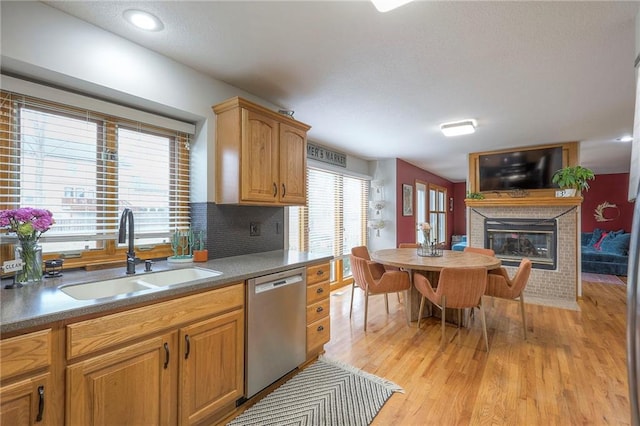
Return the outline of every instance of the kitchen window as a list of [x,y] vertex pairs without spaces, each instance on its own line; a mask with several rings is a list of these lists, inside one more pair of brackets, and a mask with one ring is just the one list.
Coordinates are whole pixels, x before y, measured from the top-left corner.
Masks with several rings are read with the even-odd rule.
[[327,255],[333,255],[336,259],[332,262],[331,281],[333,287],[351,284],[351,269],[348,255],[352,247],[367,244],[367,218],[368,180],[314,168],[307,168],[307,207],[290,207],[288,219],[289,225],[289,249],[298,250]]
[[[169,237],[174,230],[189,228],[189,134],[108,115],[9,92],[1,92],[0,138],[3,144],[0,150],[0,210],[29,206],[52,211],[56,223],[40,240],[46,258],[65,258],[65,267],[85,266],[123,260],[126,247],[117,244],[117,234],[120,215],[124,208],[132,208],[135,218],[136,250],[141,257],[150,258],[171,256]],[[12,258],[11,247],[5,243],[2,248],[3,258]]]
[[431,236],[439,243],[447,243],[447,229],[446,222],[447,212],[446,208],[447,192],[446,188],[433,184],[429,184],[429,218],[432,229]]

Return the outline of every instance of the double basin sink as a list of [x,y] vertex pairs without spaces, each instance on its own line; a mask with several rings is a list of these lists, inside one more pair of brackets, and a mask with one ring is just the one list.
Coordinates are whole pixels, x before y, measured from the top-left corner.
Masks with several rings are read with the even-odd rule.
[[173,285],[184,284],[215,277],[223,274],[221,272],[210,270],[191,267],[158,272],[140,274],[119,278],[79,284],[72,284],[61,286],[60,290],[71,297],[78,300],[88,300],[105,298],[134,293],[146,290],[168,287]]

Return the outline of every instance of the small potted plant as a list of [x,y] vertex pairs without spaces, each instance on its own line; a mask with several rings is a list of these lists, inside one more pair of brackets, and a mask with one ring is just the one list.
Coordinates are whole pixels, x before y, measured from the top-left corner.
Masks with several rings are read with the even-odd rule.
[[571,197],[576,196],[576,192],[583,191],[581,190],[588,191],[589,187],[588,181],[596,178],[592,170],[578,165],[579,166],[570,166],[557,170],[552,177],[552,182],[558,185],[563,191],[556,191],[556,196],[567,197]]
[[198,235],[194,242],[193,254],[193,258],[194,262],[204,262],[208,261],[208,251],[205,247],[205,234],[202,229],[198,234]]
[[480,200],[485,199],[485,195],[479,192],[467,192],[466,197],[468,199],[473,199]]

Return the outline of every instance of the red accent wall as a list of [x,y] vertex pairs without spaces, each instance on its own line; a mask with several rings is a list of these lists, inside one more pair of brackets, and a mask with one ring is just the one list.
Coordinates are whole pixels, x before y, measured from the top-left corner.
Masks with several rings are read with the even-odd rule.
[[454,183],[453,186],[454,209],[453,230],[453,235],[466,235],[466,205],[464,201],[466,194],[466,182],[462,182],[460,183]]
[[[621,173],[619,174],[610,174],[596,175],[595,180],[589,182],[590,186],[589,191],[582,193],[584,199],[582,205],[582,232],[591,232],[595,228],[612,231],[618,230],[622,229],[627,232],[631,232],[632,219],[634,203],[628,202],[627,197],[629,181],[629,173]],[[594,215],[596,208],[604,202],[615,204],[618,208],[605,208],[602,210],[604,218],[610,220],[601,222],[596,220]]]
[[[455,197],[454,190],[454,184],[447,180],[430,172],[426,171],[400,159],[396,159],[396,201],[397,209],[396,213],[397,223],[397,239],[396,244],[403,243],[414,243],[416,226],[415,220],[415,216],[402,216],[402,184],[408,184],[413,185],[415,190],[415,181],[419,180],[423,182],[435,184],[446,188],[448,198]],[[454,212],[449,211],[447,217],[448,229],[449,227],[448,245],[451,240],[451,235],[453,235],[454,213],[456,209],[454,205]],[[414,204],[415,202],[415,192],[414,194]]]

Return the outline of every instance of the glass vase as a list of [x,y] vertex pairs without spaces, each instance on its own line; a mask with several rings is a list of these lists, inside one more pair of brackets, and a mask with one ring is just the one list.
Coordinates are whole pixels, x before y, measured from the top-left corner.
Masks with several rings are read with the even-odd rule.
[[423,243],[419,243],[417,249],[417,255],[425,257],[439,257],[443,255],[440,246],[434,243],[430,244]]
[[17,272],[15,279],[16,283],[24,284],[31,283],[37,283],[41,282],[43,275],[42,247],[35,241],[20,241],[20,244],[15,245],[15,259],[21,259],[23,262],[23,269]]

